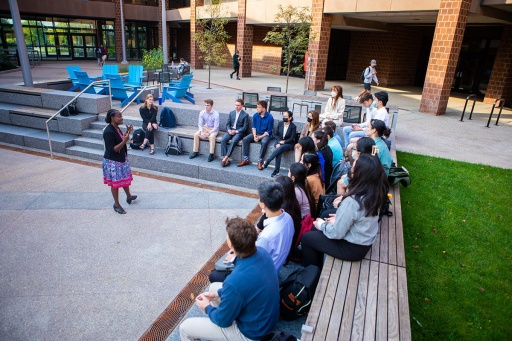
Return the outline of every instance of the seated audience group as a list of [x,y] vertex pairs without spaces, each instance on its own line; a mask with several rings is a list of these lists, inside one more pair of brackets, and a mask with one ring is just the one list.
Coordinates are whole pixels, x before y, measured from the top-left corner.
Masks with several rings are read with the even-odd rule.
[[[389,188],[387,176],[392,159],[383,137],[390,133],[386,125],[387,111],[384,115],[387,94],[376,94],[377,108],[372,108],[372,95],[366,92],[360,100],[366,110],[367,119],[364,124],[348,126],[343,129],[343,138],[336,134],[336,114],[321,115],[315,110],[310,111],[297,143],[295,141],[297,129],[291,112],[283,112],[283,120],[277,124],[277,131],[273,131],[273,118],[267,111],[267,102],[259,101],[250,129],[247,114],[243,109],[243,100],[237,100],[233,111],[229,115],[221,145],[223,167],[229,166],[234,143],[241,141],[243,158],[238,167],[249,165],[249,147],[251,143],[261,142],[258,169],[265,169],[275,159],[275,170],[272,174],[273,180],[264,181],[258,186],[259,204],[262,215],[256,225],[237,217],[226,220],[227,244],[231,250],[224,261],[236,265],[229,272],[211,271],[209,289],[195,298],[197,306],[208,316],[187,318],[180,326],[181,340],[205,339],[222,340],[256,340],[273,330],[279,317],[279,271],[288,260],[297,261],[295,255],[302,254],[302,264],[322,266],[325,254],[347,261],[357,261],[363,259],[375,241],[379,226],[379,210],[386,199]],[[334,209],[320,213],[319,201],[334,174],[332,170],[344,161],[348,152],[352,165],[351,172],[340,176],[336,191],[339,196],[334,201]],[[197,135],[200,140],[219,130],[212,102],[205,102],[205,110],[200,113]],[[280,175],[281,155],[288,151],[295,151],[295,162],[290,165],[287,176]],[[345,106],[341,88],[333,87],[330,101],[334,112],[338,106]],[[273,137],[276,148],[266,160],[265,153]],[[310,222],[304,234],[304,223]]]

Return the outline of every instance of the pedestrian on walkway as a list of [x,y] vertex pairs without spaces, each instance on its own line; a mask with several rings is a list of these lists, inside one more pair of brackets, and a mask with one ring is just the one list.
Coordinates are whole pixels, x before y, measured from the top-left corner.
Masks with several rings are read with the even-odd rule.
[[110,109],[107,113],[105,120],[109,125],[103,130],[103,136],[105,147],[104,158],[102,163],[104,183],[111,187],[111,192],[114,199],[113,209],[120,214],[125,214],[126,212],[121,206],[119,202],[119,188],[123,188],[127,196],[126,202],[129,204],[138,197],[130,193],[130,186],[133,179],[131,169],[127,155],[127,147],[126,145],[130,138],[130,134],[133,130],[133,125],[126,125],[126,132],[123,133],[120,128],[123,123],[123,115],[118,109]]
[[233,74],[237,73],[236,74],[236,79],[239,80],[240,80],[239,75],[239,71],[241,58],[239,56],[239,52],[240,51],[236,50],[232,58],[233,59],[232,62],[234,70],[230,75],[230,78],[233,78]]
[[100,46],[102,50],[101,63],[102,67],[104,65],[106,60],[108,56],[108,49],[102,45]]
[[103,50],[102,49],[103,45],[102,45],[95,47],[95,55],[97,59],[98,65],[99,66],[101,67],[102,65],[102,54]]
[[370,63],[370,66],[369,66],[364,70],[363,75],[363,80],[364,88],[355,99],[357,102],[362,95],[364,92],[371,93],[371,82],[374,81],[378,87],[379,83],[378,79],[376,75],[377,72],[375,68],[377,64],[376,60],[372,59]]

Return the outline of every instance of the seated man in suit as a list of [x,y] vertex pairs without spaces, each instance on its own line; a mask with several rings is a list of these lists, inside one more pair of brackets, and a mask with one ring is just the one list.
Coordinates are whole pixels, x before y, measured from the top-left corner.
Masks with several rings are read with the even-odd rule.
[[296,136],[296,127],[293,122],[293,114],[290,110],[283,113],[283,120],[278,123],[277,131],[274,135],[274,137],[277,141],[275,149],[268,159],[263,162],[263,168],[267,168],[270,162],[275,158],[276,160],[275,165],[275,169],[271,175],[271,177],[275,177],[279,175],[282,154],[287,151],[292,151],[294,148]]
[[[223,135],[221,142],[221,156],[224,156],[220,164],[224,167],[228,166],[230,162],[229,158],[238,142],[244,138],[248,134],[249,122],[249,117],[247,113],[242,109],[244,104],[243,99],[237,99],[235,102],[235,110],[230,112],[227,120],[226,129],[227,132]],[[227,147],[227,143],[231,140],[229,148]]]
[[267,110],[267,101],[263,100],[258,100],[256,109],[257,113],[252,116],[252,134],[247,135],[242,141],[242,150],[243,160],[236,166],[240,167],[251,164],[249,156],[250,143],[261,143],[260,154],[258,160],[258,169],[263,169],[263,158],[265,154],[269,143],[271,139],[274,121],[272,115]]

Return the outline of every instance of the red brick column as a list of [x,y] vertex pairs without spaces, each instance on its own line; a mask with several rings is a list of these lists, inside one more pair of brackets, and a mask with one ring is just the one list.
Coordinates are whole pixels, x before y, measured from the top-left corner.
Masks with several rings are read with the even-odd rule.
[[[115,14],[114,29],[115,41],[116,57],[116,61],[120,63],[123,59],[122,48],[122,33],[121,29],[125,29],[121,27],[121,10],[120,3],[119,1],[115,1]],[[124,9],[124,1],[123,3],[123,11]]]
[[512,26],[506,26],[503,31],[496,57],[484,100],[484,103],[493,103],[496,99],[505,98],[505,104],[509,107],[512,103]]
[[239,51],[239,55],[241,59],[240,72],[241,77],[251,77],[252,65],[253,36],[253,26],[249,25],[246,25],[246,0],[238,0],[238,11],[237,32],[236,49],[240,50]]
[[471,0],[441,0],[427,71],[422,96],[420,107],[419,111],[438,115],[442,115],[445,113],[456,68],[464,33],[471,4]]
[[203,60],[199,58],[200,53],[198,48],[194,39],[194,34],[200,29],[196,22],[196,8],[204,5],[204,0],[191,0],[190,3],[190,63],[193,68],[198,69],[202,69],[204,64],[203,65]]
[[312,22],[311,24],[312,32],[315,36],[315,39],[310,40],[308,51],[308,58],[312,58],[311,63],[308,63],[309,75],[309,88],[308,85],[308,74],[306,74],[305,85],[309,90],[323,90],[325,86],[326,71],[332,18],[330,16],[323,13],[324,7],[324,0],[312,0],[312,7],[311,11],[312,17]]

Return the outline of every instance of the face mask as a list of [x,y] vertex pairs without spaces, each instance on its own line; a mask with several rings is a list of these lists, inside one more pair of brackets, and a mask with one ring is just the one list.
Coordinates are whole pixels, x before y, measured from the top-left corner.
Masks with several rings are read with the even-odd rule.
[[353,148],[352,153],[352,158],[353,160],[357,160],[357,156],[355,155],[357,155],[355,150]]
[[307,122],[312,122],[312,118],[308,117],[307,120]]
[[285,122],[285,123],[289,121],[289,118],[283,117],[283,122]]
[[331,97],[336,97],[337,93],[335,92],[331,92]]

